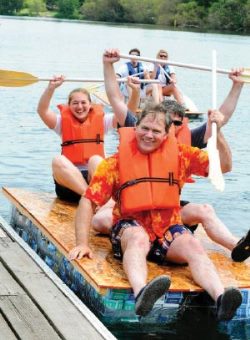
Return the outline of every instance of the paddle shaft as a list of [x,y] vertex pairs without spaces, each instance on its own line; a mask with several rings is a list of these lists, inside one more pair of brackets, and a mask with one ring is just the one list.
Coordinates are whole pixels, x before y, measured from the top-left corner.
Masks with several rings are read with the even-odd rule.
[[[216,73],[217,61],[217,57],[216,50],[213,50],[212,53],[212,108],[215,109],[217,108],[217,84]],[[216,144],[215,145],[217,144],[217,125],[214,121],[212,124],[212,136],[215,141]]]
[[[83,82],[104,83],[104,79],[93,79],[83,78],[85,79],[77,78],[65,78],[64,82]],[[49,78],[37,78],[35,79],[26,77],[21,79],[19,78],[11,78],[11,80],[16,81],[32,81],[36,82],[41,81],[50,81],[53,79]],[[159,80],[155,79],[137,79],[137,82],[140,83],[159,83]],[[123,82],[127,82],[127,78],[117,78],[117,82],[119,83]]]
[[[164,60],[160,59],[143,57],[139,56],[123,54],[120,54],[120,58],[127,59],[133,59],[135,60],[149,62],[162,64],[166,64],[174,66],[192,69],[199,70],[208,71],[212,71],[212,68],[210,67],[204,66],[202,65],[188,64],[177,62],[172,61],[168,60]],[[216,69],[217,74],[218,73],[225,74],[229,74],[230,72],[229,70],[223,69]]]

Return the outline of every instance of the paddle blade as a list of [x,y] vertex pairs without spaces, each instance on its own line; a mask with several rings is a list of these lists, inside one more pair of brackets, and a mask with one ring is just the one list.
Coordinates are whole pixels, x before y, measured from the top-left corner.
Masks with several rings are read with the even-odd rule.
[[250,83],[250,68],[244,68],[244,71],[241,76],[238,77],[238,79],[239,79],[245,83]]
[[0,86],[7,87],[20,87],[30,85],[38,81],[38,78],[28,73],[22,72],[13,71],[5,70],[0,70]]
[[209,176],[208,176],[211,182],[215,187],[216,189],[220,191],[224,191],[225,185],[225,183],[223,175],[221,169],[219,154],[219,152],[216,146],[216,136],[212,136],[208,139],[207,148],[209,160]]
[[194,112],[199,112],[199,111],[196,105],[195,104],[187,95],[183,94],[183,98],[184,100],[185,106],[189,111]]

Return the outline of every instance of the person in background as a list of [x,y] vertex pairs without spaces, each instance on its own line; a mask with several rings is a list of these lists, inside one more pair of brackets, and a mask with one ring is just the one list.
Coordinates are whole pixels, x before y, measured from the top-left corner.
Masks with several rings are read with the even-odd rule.
[[[122,258],[124,270],[135,294],[135,311],[137,315],[144,316],[151,311],[155,303],[168,289],[170,285],[170,278],[165,275],[158,276],[147,284],[147,259],[154,261],[161,264],[165,261],[181,264],[188,264],[194,281],[207,292],[215,302],[218,320],[231,320],[242,301],[241,293],[236,287],[224,288],[216,269],[200,243],[182,223],[181,219],[179,202],[180,190],[183,186],[187,177],[191,174],[202,176],[207,176],[209,163],[207,152],[182,144],[178,144],[176,138],[168,133],[172,122],[168,113],[163,105],[147,104],[143,110],[137,122],[136,128],[119,128],[120,138],[120,144],[118,153],[104,160],[98,167],[85,194],[81,199],[85,214],[81,220],[76,223],[76,245],[69,253],[70,260],[79,259],[85,256],[92,257],[92,251],[89,246],[88,238],[93,210],[92,205],[104,205],[112,196],[115,201],[113,212],[113,225],[111,233],[111,240],[115,258]],[[231,160],[226,158],[231,155],[219,152],[222,170],[226,169]],[[208,119],[214,121],[213,110]]]
[[[149,74],[149,70],[147,66],[141,62],[140,62],[135,59],[131,59],[131,60],[121,65],[118,69],[116,73],[117,76],[121,78],[126,78],[129,76],[135,76],[139,78],[140,79],[150,78]],[[121,92],[125,98],[125,102],[128,102],[128,99],[131,95],[131,90],[125,83],[121,83],[120,88]],[[140,101],[145,99],[147,95],[147,86],[145,83],[141,83],[143,84],[140,84]],[[139,56],[141,55],[140,51],[138,48],[134,48],[129,51],[129,55]]]
[[[158,99],[154,93],[154,98],[155,102],[162,102],[165,96],[170,96],[172,95],[177,102],[185,107],[185,102],[182,94],[177,84],[177,80],[175,72],[174,67],[165,63],[159,64],[153,63],[154,67],[149,76],[153,79],[157,79],[161,82],[157,84],[158,90]],[[156,56],[157,59],[165,61],[168,60],[168,53],[165,49],[160,49]]]

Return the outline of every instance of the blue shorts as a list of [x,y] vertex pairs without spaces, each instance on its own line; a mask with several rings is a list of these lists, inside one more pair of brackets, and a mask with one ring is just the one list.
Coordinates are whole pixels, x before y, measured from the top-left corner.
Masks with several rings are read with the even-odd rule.
[[[55,186],[55,191],[57,195],[57,197],[61,199],[62,200],[74,203],[78,203],[81,197],[80,195],[70,189],[59,184],[54,180]],[[81,170],[81,173],[83,177],[86,181],[88,184],[88,170]]]
[[[167,252],[171,244],[176,237],[180,234],[187,233],[191,234],[191,231],[183,225],[176,224],[170,227],[165,234],[163,239],[156,239],[151,245],[147,258],[150,262],[151,261],[155,262],[159,264],[163,264],[166,260]],[[142,226],[135,220],[124,219],[119,221],[114,225],[112,229],[110,238],[111,240],[114,257],[118,259],[122,259],[121,238],[123,233],[126,228],[133,227],[137,227]]]
[[[197,229],[198,225],[199,224],[192,225],[184,224],[186,228],[187,227],[193,234],[196,229]],[[182,200],[180,202],[180,206],[183,207],[191,202],[183,200]]]

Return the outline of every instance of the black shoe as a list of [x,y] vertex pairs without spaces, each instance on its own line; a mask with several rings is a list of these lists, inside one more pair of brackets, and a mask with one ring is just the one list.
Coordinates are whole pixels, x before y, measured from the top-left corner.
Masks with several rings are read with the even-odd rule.
[[224,290],[226,291],[221,295],[220,296],[217,301],[217,320],[221,321],[224,320],[231,320],[233,317],[237,309],[241,304],[242,302],[242,296],[240,291],[238,288],[230,287]]
[[166,275],[162,275],[155,278],[146,285],[138,294],[135,300],[135,312],[137,315],[144,316],[148,314],[152,309],[155,302],[169,289],[171,282],[170,278]]
[[236,262],[241,262],[247,259],[250,255],[250,230],[249,230],[245,237],[241,238],[233,250],[232,249],[231,258]]

